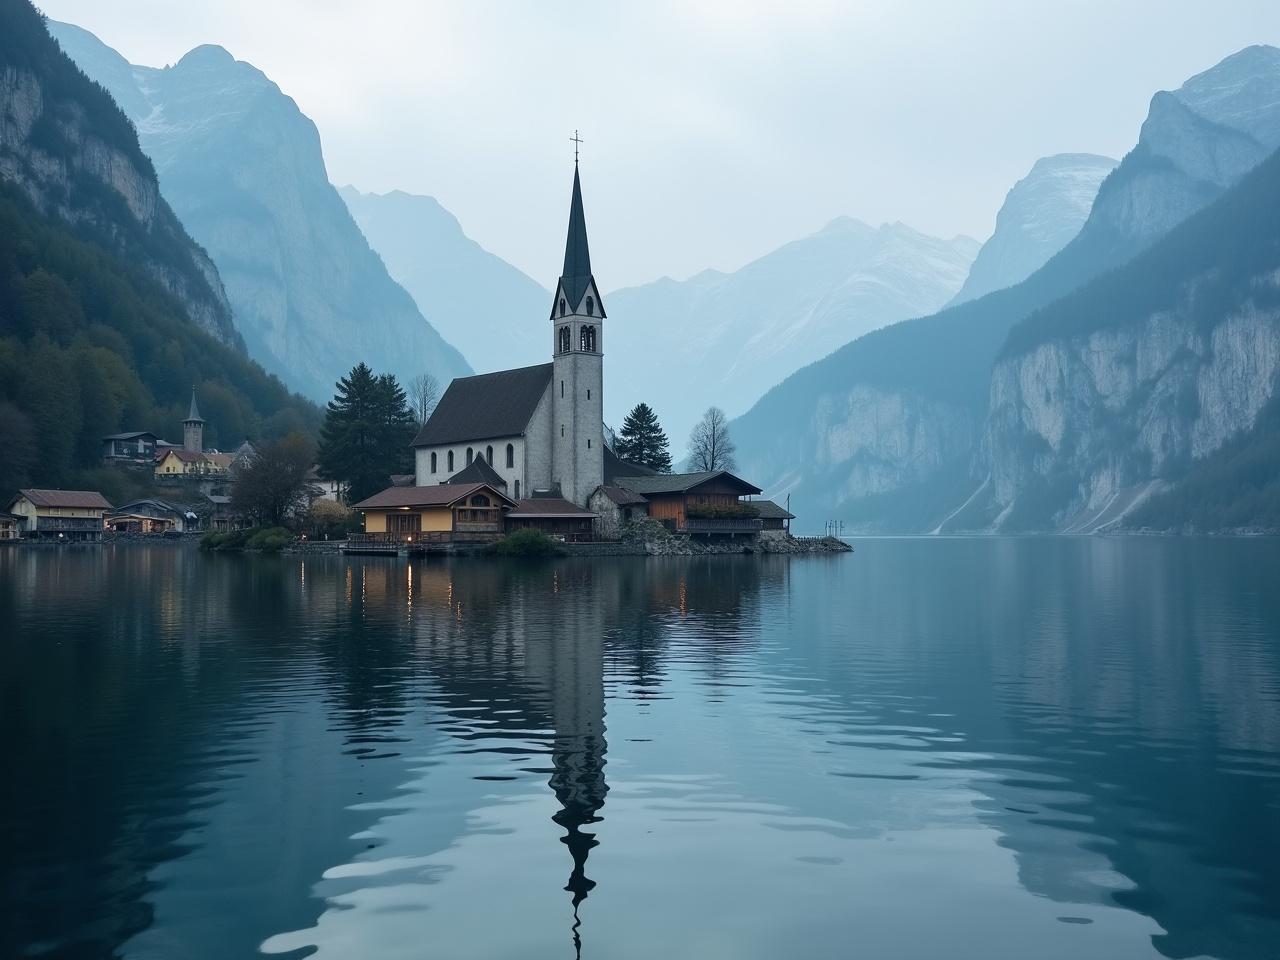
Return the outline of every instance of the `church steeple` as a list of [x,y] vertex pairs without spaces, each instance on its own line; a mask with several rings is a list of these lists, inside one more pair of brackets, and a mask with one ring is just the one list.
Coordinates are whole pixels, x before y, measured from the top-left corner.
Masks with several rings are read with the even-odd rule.
[[193,385],[188,417],[183,421],[184,435],[184,441],[183,446],[185,451],[196,453],[203,453],[203,431],[204,421],[201,417],[197,406],[195,386]]
[[[592,293],[593,307],[589,314],[604,318],[605,313],[592,273],[578,163],[575,156],[575,167],[563,269],[557,292],[557,305],[560,298],[564,298],[567,312],[574,313],[581,307],[588,292]],[[562,312],[556,305],[552,313]]]

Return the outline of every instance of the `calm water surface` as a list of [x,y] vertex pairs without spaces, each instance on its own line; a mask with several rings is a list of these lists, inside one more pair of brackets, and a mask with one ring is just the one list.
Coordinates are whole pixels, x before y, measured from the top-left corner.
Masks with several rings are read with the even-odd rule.
[[0,550],[0,719],[5,735],[0,800],[0,957],[84,958],[670,958],[1280,958],[1280,543],[1272,540],[864,540],[852,557],[559,561],[537,565],[372,559],[220,557],[174,546]]

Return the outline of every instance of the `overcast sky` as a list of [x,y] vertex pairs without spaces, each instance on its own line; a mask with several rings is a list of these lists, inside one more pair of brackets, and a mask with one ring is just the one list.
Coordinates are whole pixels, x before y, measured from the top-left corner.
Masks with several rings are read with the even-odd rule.
[[1004,193],[1040,156],[1071,150],[1121,156],[1133,145],[1150,97],[1251,43],[1280,43],[1280,4],[1273,0],[1083,0],[1050,4],[1026,0],[782,2],[731,0],[620,3],[381,0],[39,0],[47,15],[88,28],[135,63],[166,65],[200,43],[217,43],[266,72],[320,127],[331,181],[377,192],[398,189],[437,196],[475,239],[549,287],[559,272],[572,168],[571,131],[582,130],[582,175],[595,272],[605,290],[669,275],[682,278],[708,267],[732,269],[843,214],[877,223],[899,220],[930,234],[988,236]]

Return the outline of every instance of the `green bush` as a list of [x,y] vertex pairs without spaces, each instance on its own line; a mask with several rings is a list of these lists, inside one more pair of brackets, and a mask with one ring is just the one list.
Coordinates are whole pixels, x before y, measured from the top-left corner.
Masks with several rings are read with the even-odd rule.
[[281,526],[271,528],[254,528],[223,532],[208,532],[202,538],[200,544],[202,549],[227,551],[250,550],[265,552],[278,552],[292,540],[292,533]]
[[545,557],[561,555],[564,551],[559,543],[540,530],[532,529],[522,529],[509,534],[494,545],[493,552],[500,556],[517,557]]

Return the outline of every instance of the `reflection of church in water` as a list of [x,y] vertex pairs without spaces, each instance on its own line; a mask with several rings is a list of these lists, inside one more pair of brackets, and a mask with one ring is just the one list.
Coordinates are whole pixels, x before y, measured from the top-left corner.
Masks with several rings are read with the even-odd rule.
[[[658,609],[676,617],[712,615],[722,624],[753,618],[762,583],[786,578],[786,566],[765,561],[730,569],[685,570],[670,579],[653,577],[643,565],[592,568],[571,562],[533,570],[487,564],[414,564],[409,570],[412,639],[428,671],[447,692],[442,705],[451,722],[451,735],[502,747],[506,761],[511,741],[536,739],[551,763],[538,767],[558,804],[552,819],[569,854],[569,873],[564,886],[573,907],[572,938],[579,949],[579,909],[595,886],[588,860],[599,843],[594,825],[601,822],[607,797],[605,718],[606,674],[625,682],[634,696],[662,685],[662,648],[671,638]],[[380,607],[405,588],[404,569],[384,580],[381,568],[364,568],[369,576],[361,592],[367,605]],[[711,678],[722,674],[723,659],[735,655],[735,645],[721,643],[702,652],[703,666]],[[479,704],[485,704],[483,730],[472,724]]]

